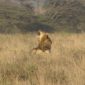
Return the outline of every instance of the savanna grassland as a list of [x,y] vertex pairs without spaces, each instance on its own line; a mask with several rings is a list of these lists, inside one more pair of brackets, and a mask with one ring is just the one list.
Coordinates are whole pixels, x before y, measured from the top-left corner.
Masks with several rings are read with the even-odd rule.
[[49,34],[53,42],[52,46],[52,50],[50,54],[45,53],[35,54],[31,53],[31,49],[36,46],[37,43],[36,38],[36,34],[35,33],[21,34],[17,33],[19,34],[0,34],[0,85],[85,85],[85,47],[85,34],[83,33],[79,34],[59,33],[55,33]]
[[[85,85],[85,0],[43,0],[43,6],[45,7],[40,6],[42,5],[42,0],[4,0],[0,0],[0,85]],[[48,32],[52,40],[52,46],[51,53],[32,53],[32,48],[36,47],[38,43],[36,36],[36,31],[41,30]]]

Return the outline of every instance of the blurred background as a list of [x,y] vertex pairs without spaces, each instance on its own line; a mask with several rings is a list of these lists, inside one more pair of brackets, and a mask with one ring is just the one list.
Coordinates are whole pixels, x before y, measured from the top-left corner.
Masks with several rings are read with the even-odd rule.
[[53,32],[57,31],[58,32],[62,31],[69,32],[77,32],[75,33],[84,32],[85,30],[85,0],[0,0],[0,32],[3,33],[10,33],[23,32],[21,33],[25,32],[29,32],[33,31],[32,32],[37,30],[40,29],[50,32],[52,31]]
[[[85,85],[85,0],[0,0],[0,85]],[[37,54],[33,54],[31,50],[35,47],[37,46],[38,42],[36,38],[36,32],[37,30],[41,30],[47,32],[52,41],[52,46],[51,53],[48,54],[44,53]]]

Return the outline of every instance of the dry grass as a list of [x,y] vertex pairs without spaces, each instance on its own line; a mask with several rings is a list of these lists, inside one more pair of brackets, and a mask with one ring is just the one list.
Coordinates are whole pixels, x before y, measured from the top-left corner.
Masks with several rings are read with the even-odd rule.
[[31,54],[31,50],[35,45],[37,43],[36,41],[35,34],[27,33],[29,34],[13,34],[15,35],[7,34],[0,34],[0,85],[85,85],[85,34],[69,34],[61,33],[63,34],[57,33],[59,34],[55,33],[50,35],[53,41],[52,50],[53,51],[49,54],[43,54],[45,53],[39,54]]

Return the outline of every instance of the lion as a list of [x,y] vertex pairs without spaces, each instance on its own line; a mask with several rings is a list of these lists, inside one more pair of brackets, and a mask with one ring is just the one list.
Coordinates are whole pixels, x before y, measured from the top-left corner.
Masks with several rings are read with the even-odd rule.
[[37,47],[33,48],[33,51],[38,52],[36,51],[43,52],[49,52],[50,54],[51,50],[52,40],[51,39],[48,34],[49,33],[44,32],[40,30],[37,32],[38,43]]

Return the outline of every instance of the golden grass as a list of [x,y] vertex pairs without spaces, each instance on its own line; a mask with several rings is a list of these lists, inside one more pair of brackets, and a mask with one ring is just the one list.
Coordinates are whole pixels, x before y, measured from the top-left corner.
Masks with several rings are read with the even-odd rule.
[[36,39],[35,34],[27,33],[29,34],[0,34],[0,85],[85,85],[85,34],[72,34],[58,33],[50,34],[50,36],[53,42],[52,46],[52,50],[50,54],[43,53],[41,54],[33,54],[31,53],[31,49],[36,46],[37,42]]

